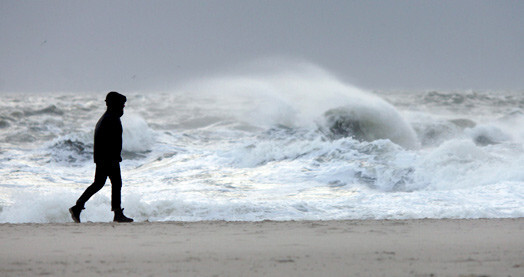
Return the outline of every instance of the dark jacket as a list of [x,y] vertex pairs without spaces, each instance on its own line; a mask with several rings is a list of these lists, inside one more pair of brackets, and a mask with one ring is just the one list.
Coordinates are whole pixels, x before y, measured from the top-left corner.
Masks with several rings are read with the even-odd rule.
[[122,145],[122,135],[123,131],[120,119],[120,115],[109,110],[104,113],[96,125],[94,137],[94,163],[117,163],[122,161],[121,155]]

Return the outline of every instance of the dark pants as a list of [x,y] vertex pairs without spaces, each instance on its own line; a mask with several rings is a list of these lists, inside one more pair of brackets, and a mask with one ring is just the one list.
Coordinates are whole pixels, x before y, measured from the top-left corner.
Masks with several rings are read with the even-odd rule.
[[83,208],[86,202],[105,185],[107,177],[109,177],[111,182],[112,190],[112,196],[111,201],[112,211],[116,211],[121,209],[121,193],[122,181],[121,176],[120,165],[117,161],[116,163],[106,164],[97,163],[96,168],[94,183],[87,188],[77,201],[76,204],[79,207]]

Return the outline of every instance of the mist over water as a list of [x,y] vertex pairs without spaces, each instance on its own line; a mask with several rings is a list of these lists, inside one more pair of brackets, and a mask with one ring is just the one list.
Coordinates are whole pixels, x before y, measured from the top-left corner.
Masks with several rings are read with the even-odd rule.
[[[296,63],[221,74],[183,84],[169,92],[123,93],[129,98],[122,121],[124,127],[123,202],[126,213],[138,220],[245,220],[363,219],[517,217],[524,216],[524,112],[524,95],[514,92],[436,91],[402,92],[367,92],[343,82],[315,65]],[[93,180],[95,166],[92,161],[93,127],[105,109],[102,94],[73,95],[57,93],[44,95],[6,95],[0,106],[0,222],[70,222],[67,210]],[[106,187],[88,202],[82,216],[84,221],[111,221],[109,179]]]

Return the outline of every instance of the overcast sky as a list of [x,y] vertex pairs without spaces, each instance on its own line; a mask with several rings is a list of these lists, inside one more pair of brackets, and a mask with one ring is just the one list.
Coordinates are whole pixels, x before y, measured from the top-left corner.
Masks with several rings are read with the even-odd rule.
[[524,1],[305,1],[245,1],[34,1],[0,0],[0,91],[101,91],[164,90],[188,79],[208,76],[236,65],[266,58],[287,58],[307,61],[326,69],[345,81],[370,89],[524,89]]

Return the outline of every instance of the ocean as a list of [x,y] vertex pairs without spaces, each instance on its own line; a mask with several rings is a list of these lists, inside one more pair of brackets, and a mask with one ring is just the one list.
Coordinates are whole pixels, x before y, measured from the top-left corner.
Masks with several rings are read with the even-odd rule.
[[[367,91],[351,85],[315,66],[307,66],[298,70],[276,70],[268,72],[225,74],[194,80],[174,87],[171,91],[147,92],[120,92],[128,97],[123,118],[122,204],[126,214],[138,221],[191,221],[214,220],[240,221],[285,220],[405,219],[434,218],[515,218],[524,216],[524,91]],[[0,223],[23,223],[72,222],[68,209],[93,181],[95,166],[92,160],[94,126],[105,110],[105,93],[3,93],[0,106]],[[105,187],[88,202],[82,214],[82,221],[103,222],[112,221],[110,202],[110,180]]]

